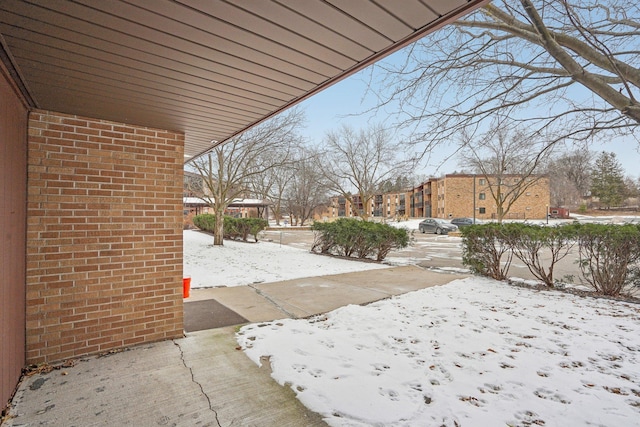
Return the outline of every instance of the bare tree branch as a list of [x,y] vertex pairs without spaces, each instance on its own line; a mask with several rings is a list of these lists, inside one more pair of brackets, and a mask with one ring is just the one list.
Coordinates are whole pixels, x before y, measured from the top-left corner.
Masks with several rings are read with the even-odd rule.
[[407,175],[415,165],[415,159],[409,156],[402,156],[402,142],[392,139],[392,135],[380,125],[373,125],[368,128],[357,131],[352,128],[345,126],[336,131],[329,132],[325,139],[326,150],[323,165],[324,178],[330,190],[340,195],[350,201],[354,215],[367,219],[371,212],[371,204],[374,197],[383,182]]
[[541,133],[556,141],[588,141],[598,136],[603,137],[626,135],[638,141],[640,125],[640,104],[636,101],[640,95],[640,26],[640,7],[635,0],[521,0],[517,2],[496,0],[492,4],[406,48],[407,59],[399,66],[388,63],[377,64],[371,72],[369,90],[378,95],[378,108],[395,109],[397,126],[411,135],[408,142],[423,148],[425,155],[439,146],[457,140],[464,129],[470,132],[487,128],[497,115],[519,122],[522,129],[529,127],[532,134]]
[[551,154],[554,145],[544,141],[538,141],[517,129],[512,129],[510,123],[503,121],[496,121],[488,132],[476,137],[463,133],[463,143],[468,149],[461,154],[461,165],[472,168],[474,173],[479,173],[486,179],[489,191],[496,205],[496,220],[501,223],[518,199],[532,187],[547,177],[540,172]]

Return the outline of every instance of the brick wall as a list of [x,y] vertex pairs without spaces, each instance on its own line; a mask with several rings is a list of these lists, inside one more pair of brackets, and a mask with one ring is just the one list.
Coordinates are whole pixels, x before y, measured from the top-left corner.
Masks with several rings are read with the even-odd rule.
[[[438,206],[441,210],[435,215],[442,218],[457,217],[473,217],[473,210],[474,190],[475,195],[476,219],[490,219],[497,214],[496,203],[492,196],[489,185],[497,186],[497,178],[492,177],[488,180],[480,176],[466,175],[448,175],[437,181],[437,187],[441,192]],[[549,204],[549,181],[547,177],[536,178],[534,183],[527,187],[512,205],[505,218],[526,219],[546,219],[546,211]],[[520,176],[508,175],[503,178],[503,192],[508,193],[516,180],[521,180]],[[474,189],[473,183],[474,177],[477,183]],[[503,207],[507,207],[506,201]]]
[[27,363],[35,363],[58,360],[135,344],[182,336],[183,330],[182,279],[182,204],[183,134],[49,112],[31,112],[29,122],[27,248]]

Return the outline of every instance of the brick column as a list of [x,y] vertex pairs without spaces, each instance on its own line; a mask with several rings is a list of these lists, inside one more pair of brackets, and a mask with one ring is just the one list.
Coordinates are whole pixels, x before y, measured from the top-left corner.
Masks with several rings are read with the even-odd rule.
[[30,114],[29,128],[27,235],[27,363],[37,363],[58,360],[135,344],[183,336],[182,276],[182,217],[183,155],[184,135],[177,133],[37,110]]

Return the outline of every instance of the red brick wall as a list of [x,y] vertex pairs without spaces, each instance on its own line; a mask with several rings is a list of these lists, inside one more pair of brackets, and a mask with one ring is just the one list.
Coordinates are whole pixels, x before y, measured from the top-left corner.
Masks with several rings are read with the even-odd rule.
[[182,238],[183,134],[49,112],[31,112],[29,123],[27,249],[27,307],[26,330],[28,364],[53,361],[140,343],[178,337],[183,334],[182,275]]

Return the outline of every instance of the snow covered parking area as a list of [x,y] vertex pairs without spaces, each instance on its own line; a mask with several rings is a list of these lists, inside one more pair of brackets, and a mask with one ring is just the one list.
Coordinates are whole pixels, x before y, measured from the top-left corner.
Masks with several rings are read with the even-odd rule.
[[473,277],[426,289],[365,306],[347,306],[320,317],[295,320],[289,319],[245,326],[239,332],[238,341],[250,358],[259,365],[261,356],[269,356],[274,378],[281,384],[289,384],[306,406],[323,415],[331,426],[586,426],[640,426],[640,305],[515,287],[488,279]]

